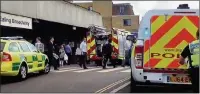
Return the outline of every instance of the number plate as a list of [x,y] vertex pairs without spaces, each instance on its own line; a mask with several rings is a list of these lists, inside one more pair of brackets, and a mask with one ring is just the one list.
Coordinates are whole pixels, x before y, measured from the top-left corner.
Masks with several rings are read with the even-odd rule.
[[167,82],[172,82],[185,83],[191,83],[191,81],[189,77],[185,76],[168,76],[167,78]]

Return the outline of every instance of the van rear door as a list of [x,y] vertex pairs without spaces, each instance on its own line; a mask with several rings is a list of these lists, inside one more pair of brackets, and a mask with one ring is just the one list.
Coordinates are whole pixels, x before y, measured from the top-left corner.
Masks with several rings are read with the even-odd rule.
[[150,40],[146,41],[145,44],[145,52],[146,56],[148,53],[149,57],[147,58],[145,58],[144,67],[149,68],[164,68],[177,69],[177,68],[184,69],[188,67],[185,65],[180,65],[179,63],[179,59],[178,59],[181,53],[185,46],[189,45],[187,44],[189,43],[196,39],[196,32],[198,28],[199,24],[199,16],[197,15],[183,15],[179,14],[181,15],[155,15],[151,17],[151,26],[150,24],[151,30],[151,35]]

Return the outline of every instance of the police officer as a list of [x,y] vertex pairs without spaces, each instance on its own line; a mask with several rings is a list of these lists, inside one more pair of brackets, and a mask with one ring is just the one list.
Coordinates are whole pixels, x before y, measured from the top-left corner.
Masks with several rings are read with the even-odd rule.
[[113,48],[111,44],[112,40],[110,38],[107,43],[103,45],[102,49],[103,59],[103,69],[107,68],[106,67],[106,63],[108,60],[109,59],[111,63],[112,63],[114,68],[116,67],[115,64],[115,62],[112,62],[112,57],[111,57],[113,50]]
[[195,93],[198,93],[199,91],[199,55],[200,51],[199,53],[200,46],[198,38],[199,40],[199,29],[196,34],[197,38],[198,39],[192,42],[187,46],[186,46],[181,54],[180,60],[180,64],[184,65],[182,64],[186,63],[184,62],[186,57],[188,57],[189,63],[189,67],[188,71],[191,79],[192,84],[192,88]]

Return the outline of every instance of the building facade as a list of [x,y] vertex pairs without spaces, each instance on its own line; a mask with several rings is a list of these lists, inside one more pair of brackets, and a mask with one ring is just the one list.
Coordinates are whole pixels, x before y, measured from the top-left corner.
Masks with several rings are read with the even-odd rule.
[[111,1],[94,1],[92,2],[80,3],[76,3],[76,4],[88,9],[90,12],[91,10],[94,11],[98,12],[102,15],[103,25],[104,27],[108,29],[114,28],[125,29],[132,32],[137,31],[137,30],[139,26],[139,16],[134,14],[132,6],[128,3],[117,4],[113,4],[113,2]]

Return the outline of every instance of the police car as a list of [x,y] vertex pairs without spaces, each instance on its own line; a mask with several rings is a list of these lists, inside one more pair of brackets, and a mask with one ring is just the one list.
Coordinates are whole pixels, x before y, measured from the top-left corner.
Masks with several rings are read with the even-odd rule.
[[[137,90],[136,88],[138,84],[156,84],[173,85],[190,86],[191,82],[187,72],[187,64],[181,65],[179,63],[179,57],[184,47],[188,45],[188,43],[189,43],[195,40],[196,32],[199,26],[199,9],[169,9],[163,10],[165,9],[161,10],[151,10],[146,13],[141,21],[140,26],[138,30],[138,36],[137,40],[132,49],[131,56],[131,90]],[[134,39],[133,37],[127,37],[127,39],[131,40],[135,40]]]
[[21,80],[23,80],[27,78],[27,74],[29,73],[38,72],[42,73],[47,74],[50,72],[49,61],[48,56],[38,51],[36,47],[34,45],[23,39],[23,37],[0,37],[1,39],[1,49],[0,47],[1,53],[1,72],[1,76],[15,76]]

